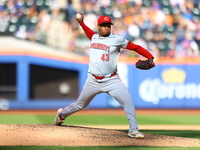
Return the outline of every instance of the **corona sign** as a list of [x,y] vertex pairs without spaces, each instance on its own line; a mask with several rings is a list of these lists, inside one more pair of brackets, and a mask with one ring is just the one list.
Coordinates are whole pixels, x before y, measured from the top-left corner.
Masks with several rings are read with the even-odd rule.
[[186,71],[182,69],[176,67],[172,67],[170,68],[164,69],[161,73],[161,78],[157,77],[153,78],[147,78],[142,81],[139,86],[139,95],[142,100],[153,104],[156,105],[162,100],[166,99],[177,100],[186,100],[199,99],[200,102],[200,83],[193,81],[193,82],[188,81],[187,78],[188,76]]

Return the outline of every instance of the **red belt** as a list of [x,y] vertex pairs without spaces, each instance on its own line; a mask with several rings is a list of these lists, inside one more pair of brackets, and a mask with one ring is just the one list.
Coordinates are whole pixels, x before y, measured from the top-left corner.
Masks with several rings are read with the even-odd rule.
[[[105,78],[107,76],[97,76],[93,74],[91,75],[93,76],[97,79],[101,79],[100,80]],[[116,75],[116,71],[115,73],[111,74],[109,77],[115,76]]]

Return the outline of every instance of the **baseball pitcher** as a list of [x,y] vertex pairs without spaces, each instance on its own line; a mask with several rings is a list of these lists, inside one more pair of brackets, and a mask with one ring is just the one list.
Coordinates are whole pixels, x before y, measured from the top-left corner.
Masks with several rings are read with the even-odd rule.
[[121,36],[111,33],[111,27],[113,24],[111,18],[108,16],[102,16],[98,18],[97,25],[98,33],[96,33],[84,24],[84,16],[82,13],[78,13],[76,19],[80,25],[91,42],[89,49],[89,55],[90,59],[88,71],[88,77],[84,86],[77,100],[73,103],[67,107],[58,109],[56,116],[54,120],[55,125],[61,125],[65,119],[68,116],[87,107],[94,97],[98,94],[102,93],[106,93],[115,98],[124,109],[124,113],[125,112],[130,125],[128,133],[128,137],[139,138],[144,138],[144,134],[143,134],[138,130],[138,126],[136,118],[135,108],[133,103],[132,98],[126,86],[122,82],[117,72],[117,64],[120,53],[121,48],[132,50],[143,56],[147,58],[146,62],[141,60],[136,63],[136,67],[140,69],[149,69],[155,66],[154,61],[153,62],[154,57],[147,50],[140,46],[132,43],[128,40]]

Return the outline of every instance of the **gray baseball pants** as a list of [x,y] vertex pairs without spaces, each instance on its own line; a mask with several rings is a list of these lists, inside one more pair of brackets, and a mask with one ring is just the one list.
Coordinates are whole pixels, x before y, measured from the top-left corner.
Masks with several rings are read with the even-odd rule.
[[65,119],[68,116],[83,109],[89,105],[89,104],[96,95],[102,93],[106,93],[116,99],[123,108],[129,122],[130,127],[129,128],[129,132],[131,132],[138,129],[138,127],[136,117],[135,108],[130,94],[127,88],[123,82],[119,78],[118,74],[112,77],[108,77],[100,80],[99,79],[95,79],[89,72],[88,74],[88,78],[77,100],[73,103],[64,109],[60,114],[61,118]]

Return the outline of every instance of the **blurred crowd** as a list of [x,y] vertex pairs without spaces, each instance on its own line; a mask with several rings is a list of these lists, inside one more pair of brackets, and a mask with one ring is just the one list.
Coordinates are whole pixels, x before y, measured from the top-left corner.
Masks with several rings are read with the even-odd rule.
[[[11,35],[17,38],[41,43],[56,48],[57,50],[74,52],[83,55],[87,56],[88,54],[89,41],[76,21],[75,16],[77,12],[83,13],[85,17],[85,24],[89,26],[92,30],[97,31],[96,26],[98,17],[102,15],[109,15],[113,20],[112,32],[123,36],[132,42],[140,45],[148,50],[156,57],[173,57],[177,58],[184,57],[200,57],[200,0],[0,0],[0,35]],[[138,57],[137,54],[131,51],[122,51],[122,55],[130,57]]]

